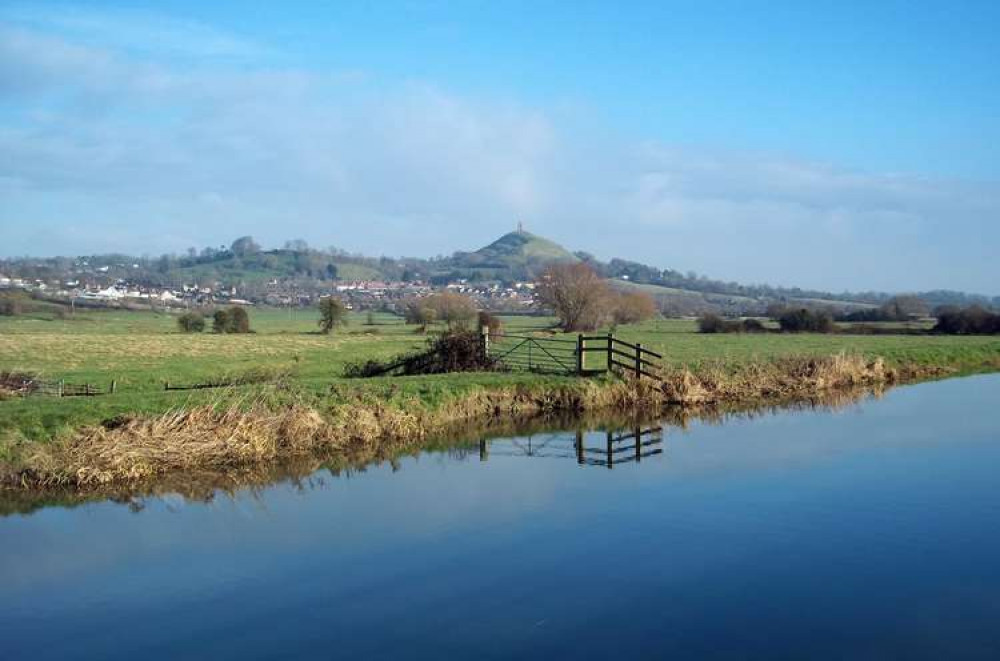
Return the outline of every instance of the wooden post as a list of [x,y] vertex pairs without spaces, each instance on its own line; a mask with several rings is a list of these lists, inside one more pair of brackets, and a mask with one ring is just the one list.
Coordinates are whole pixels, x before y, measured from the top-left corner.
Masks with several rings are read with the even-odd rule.
[[584,370],[584,340],[582,334],[578,334],[577,338],[576,357],[576,370],[578,375],[582,375]]
[[58,396],[63,398],[64,394],[64,380],[61,379],[58,384]]
[[170,387],[169,380],[165,380],[164,385],[164,390],[167,391],[171,388]]
[[86,397],[91,395],[91,387],[89,383],[85,383],[84,393]]
[[641,343],[637,342],[635,352],[635,366],[636,378],[637,380],[641,378],[641,371],[642,367],[641,356]]
[[117,385],[116,380],[112,380],[110,385],[109,394],[114,394],[116,393]]
[[490,335],[489,326],[486,324],[484,324],[481,329],[481,347],[484,359],[484,360],[488,360],[489,356],[489,351]]
[[612,371],[613,363],[613,346],[614,340],[612,332],[608,332],[607,337],[607,371]]

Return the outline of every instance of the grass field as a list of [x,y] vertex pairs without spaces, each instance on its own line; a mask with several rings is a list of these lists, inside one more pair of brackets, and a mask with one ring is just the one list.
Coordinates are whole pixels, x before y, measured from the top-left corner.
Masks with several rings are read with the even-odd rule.
[[[371,358],[384,359],[422,347],[427,339],[392,315],[375,315],[373,325],[366,325],[366,315],[352,315],[347,326],[328,336],[318,334],[316,310],[252,309],[250,335],[181,334],[177,329],[175,316],[165,313],[86,310],[62,320],[46,316],[0,317],[0,370],[26,371],[48,379],[105,386],[116,379],[119,392],[114,396],[63,399],[38,397],[0,401],[0,438],[17,434],[31,439],[45,439],[67,428],[97,422],[128,412],[154,413],[218,398],[218,391],[164,391],[163,383],[187,384],[263,370],[286,374],[294,388],[317,397],[361,389],[385,396],[410,395],[430,404],[473,388],[515,384],[540,385],[572,377],[544,377],[528,374],[461,374],[348,381],[340,376],[348,363]],[[1000,338],[898,335],[697,334],[693,320],[658,320],[616,329],[617,336],[663,353],[667,365],[693,367],[719,362],[733,366],[786,356],[817,355],[826,356],[844,351],[885,358],[890,364],[936,366],[972,371],[1000,366]],[[546,332],[554,320],[535,317],[512,317],[504,319],[508,333]]]

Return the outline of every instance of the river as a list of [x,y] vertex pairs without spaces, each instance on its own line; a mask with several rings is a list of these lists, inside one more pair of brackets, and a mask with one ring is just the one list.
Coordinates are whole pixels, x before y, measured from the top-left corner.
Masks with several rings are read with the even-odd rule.
[[1000,658],[1000,374],[905,386],[837,409],[783,410],[679,426],[645,424],[638,449],[630,430],[549,432],[521,438],[498,438],[336,474],[325,472],[199,501],[174,496],[45,507],[0,518],[0,656],[6,659],[53,659],[512,658]]

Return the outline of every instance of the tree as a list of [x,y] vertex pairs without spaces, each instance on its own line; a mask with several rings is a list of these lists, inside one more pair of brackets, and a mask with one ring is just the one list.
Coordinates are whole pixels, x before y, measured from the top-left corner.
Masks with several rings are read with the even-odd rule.
[[435,321],[436,317],[436,311],[426,302],[427,298],[411,298],[404,303],[404,317],[405,323],[409,324],[418,325],[420,332],[426,332],[427,326]]
[[593,330],[602,324],[608,316],[608,306],[609,294],[606,284],[589,265],[582,263],[557,264],[550,267],[543,273],[537,284],[536,290],[542,303],[552,309],[559,318],[561,327],[567,331]]
[[613,313],[614,324],[625,324],[638,323],[653,318],[657,312],[657,305],[651,296],[643,292],[631,292],[622,294],[614,301],[615,305]]
[[441,293],[431,295],[425,299],[427,305],[435,311],[437,319],[446,322],[449,328],[466,326],[477,314],[477,309],[473,300],[466,296],[453,292],[446,291]]
[[346,324],[347,318],[347,306],[339,299],[331,296],[320,298],[319,307],[320,314],[319,325],[322,333],[327,334],[331,333],[334,327]]
[[251,236],[246,236],[236,239],[231,246],[231,252],[238,257],[254,254],[260,251],[260,247]]
[[915,296],[909,295],[900,295],[892,298],[883,305],[882,308],[890,320],[905,321],[914,318],[926,317],[929,313],[929,309],[926,303],[921,299]]
[[200,333],[205,329],[206,322],[202,314],[198,312],[186,312],[178,317],[177,321],[180,331],[186,333]]

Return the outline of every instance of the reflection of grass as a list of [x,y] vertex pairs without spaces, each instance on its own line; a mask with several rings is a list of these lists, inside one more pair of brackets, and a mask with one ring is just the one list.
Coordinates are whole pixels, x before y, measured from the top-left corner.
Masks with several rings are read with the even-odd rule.
[[[431,404],[479,387],[561,382],[566,379],[519,374],[462,374],[351,381],[340,379],[345,364],[365,359],[385,359],[422,347],[427,340],[391,315],[375,314],[375,326],[365,326],[366,314],[352,315],[348,326],[330,336],[317,335],[316,310],[251,309],[252,335],[179,334],[174,315],[153,312],[79,311],[68,319],[28,318],[0,318],[0,369],[24,371],[76,383],[88,382],[104,386],[115,378],[120,392],[114,396],[64,400],[36,398],[0,402],[0,438],[16,430],[30,438],[46,438],[69,426],[96,422],[128,412],[154,413],[207,401],[205,392],[163,392],[163,382],[202,383],[228,375],[264,370],[288,373],[291,386],[314,397],[329,397],[331,385],[336,387],[335,399],[360,389],[390,396],[409,395]],[[867,335],[699,335],[692,320],[659,320],[617,329],[617,335],[664,354],[666,364],[696,366],[720,362],[734,366],[792,355],[830,355],[843,351],[882,356],[892,365],[940,366],[964,370],[995,368],[1000,364],[1000,338]],[[546,332],[552,319],[519,317],[504,319],[508,333]]]

